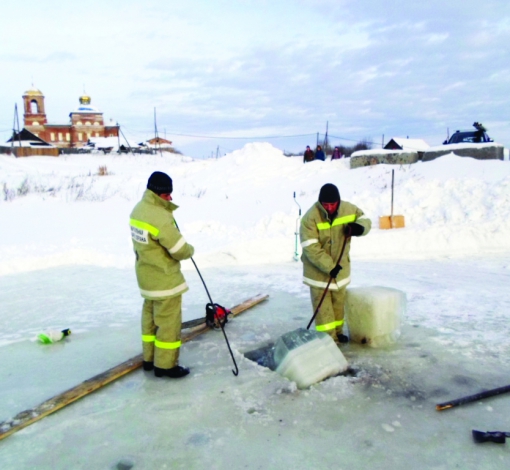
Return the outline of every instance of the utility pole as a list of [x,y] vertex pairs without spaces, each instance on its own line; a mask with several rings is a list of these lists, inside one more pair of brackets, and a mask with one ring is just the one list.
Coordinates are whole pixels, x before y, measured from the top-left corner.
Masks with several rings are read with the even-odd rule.
[[327,155],[328,137],[328,129],[329,121],[327,121],[326,130],[324,141],[324,148],[325,156]]
[[219,146],[217,146],[216,155],[216,159],[218,159],[219,155]]
[[[129,149],[131,154],[133,154],[132,148],[131,148],[129,143],[122,131],[119,125],[119,131],[122,135]],[[120,145],[119,147],[119,153],[120,151]]]
[[317,132],[316,141],[316,148],[319,144],[319,132]]
[[17,105],[15,102],[13,121],[12,131],[13,130],[11,141],[11,152],[13,152],[14,142],[16,134],[15,127],[16,129],[16,117],[17,109]]
[[19,147],[21,147],[21,141],[19,125],[19,119],[18,114],[17,103],[15,103],[14,111],[13,124],[13,135],[11,141],[11,150],[14,154],[14,141],[16,136],[16,134],[18,139]]
[[156,144],[159,146],[160,156],[162,156],[162,152],[158,134],[156,116],[156,106],[154,109],[154,122],[155,140]]

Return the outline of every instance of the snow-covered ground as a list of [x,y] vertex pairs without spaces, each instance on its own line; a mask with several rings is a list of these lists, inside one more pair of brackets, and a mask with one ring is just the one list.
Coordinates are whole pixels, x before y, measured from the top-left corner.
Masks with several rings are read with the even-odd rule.
[[[438,413],[434,404],[509,384],[510,310],[510,163],[449,156],[408,166],[381,165],[350,170],[347,160],[303,163],[300,157],[289,158],[268,144],[253,144],[217,160],[195,160],[179,156],[146,156],[84,155],[17,159],[0,155],[0,256],[1,354],[0,422],[139,353],[139,297],[134,276],[128,217],[153,170],[167,171],[174,180],[174,201],[181,207],[175,214],[185,238],[196,247],[196,260],[216,302],[231,306],[257,293],[269,293],[271,299],[229,323],[228,332],[241,373],[235,379],[222,335],[212,332],[182,347],[182,363],[192,368],[191,376],[181,381],[158,380],[140,370],[0,442],[0,468],[24,469],[115,468],[120,461],[139,469],[170,468],[282,468],[507,469],[510,456],[506,446],[473,444],[470,429],[509,431],[510,398],[504,396]],[[401,341],[392,348],[376,350],[349,343],[343,350],[357,376],[333,378],[300,392],[292,383],[244,358],[242,354],[276,339],[282,333],[307,324],[312,313],[307,288],[301,284],[301,264],[293,261],[298,204],[306,211],[325,182],[337,183],[343,198],[361,207],[373,221],[372,233],[352,242],[353,285],[382,285],[406,291],[408,308]],[[191,263],[184,263],[191,289],[184,297],[184,318],[202,317],[206,296]],[[379,231],[377,217],[390,213],[391,169],[395,169],[395,214],[405,215],[406,229]],[[30,341],[40,330],[67,327],[74,331],[69,339],[49,347]],[[108,176],[97,176],[99,166],[107,166]]]
[[[293,255],[298,207],[293,198],[294,193],[304,212],[316,201],[319,189],[324,183],[333,182],[339,186],[342,198],[358,205],[374,222],[376,229],[379,216],[391,214],[391,170],[395,169],[394,214],[405,215],[406,229],[393,232],[374,230],[370,236],[359,239],[352,249],[356,259],[427,258],[437,256],[465,255],[510,251],[510,165],[505,161],[482,161],[450,155],[430,162],[404,166],[381,165],[349,170],[349,160],[314,162],[304,165],[300,157],[287,157],[269,144],[251,144],[220,159],[198,160],[172,155],[115,156],[107,155],[84,155],[26,158],[0,157],[0,188],[4,187],[4,200],[0,202],[2,233],[0,241],[0,275],[71,264],[84,264],[123,268],[131,267],[133,259],[129,232],[126,227],[130,211],[143,192],[148,176],[156,169],[170,173],[174,181],[174,201],[182,207],[176,212],[176,218],[187,240],[197,247],[196,261],[203,267],[290,262]],[[108,176],[98,176],[99,168],[107,166]]]

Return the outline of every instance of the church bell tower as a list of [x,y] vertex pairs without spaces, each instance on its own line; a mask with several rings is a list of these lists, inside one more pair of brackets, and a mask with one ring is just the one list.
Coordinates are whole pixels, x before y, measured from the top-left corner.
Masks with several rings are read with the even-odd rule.
[[47,122],[47,120],[44,105],[44,96],[41,91],[35,88],[31,88],[23,94],[24,108],[24,126],[27,127],[44,126]]

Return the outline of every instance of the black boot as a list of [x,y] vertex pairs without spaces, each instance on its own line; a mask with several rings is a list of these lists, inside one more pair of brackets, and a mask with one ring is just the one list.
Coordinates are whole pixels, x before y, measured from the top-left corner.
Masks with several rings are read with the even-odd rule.
[[341,333],[340,333],[338,334],[337,335],[338,341],[341,343],[347,343],[349,342],[349,338],[345,335]]
[[180,378],[185,376],[189,374],[190,372],[189,368],[179,366],[175,366],[174,368],[168,370],[168,376],[172,378]]
[[167,375],[167,370],[169,369],[163,369],[156,367],[154,369],[154,373],[156,377],[163,377]]
[[143,370],[146,371],[152,371],[154,367],[154,365],[152,361],[143,361]]
[[156,377],[161,377],[180,378],[185,376],[189,374],[189,372],[190,372],[188,368],[179,366],[176,366],[170,369],[163,369],[156,367],[154,368],[154,372]]

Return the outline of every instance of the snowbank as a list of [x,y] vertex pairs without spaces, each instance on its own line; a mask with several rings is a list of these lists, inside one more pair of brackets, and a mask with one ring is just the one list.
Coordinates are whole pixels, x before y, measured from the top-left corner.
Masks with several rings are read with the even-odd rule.
[[[302,163],[300,159],[289,159],[279,150],[266,143],[254,143],[218,159],[197,160],[177,155],[70,155],[57,158],[46,157],[18,158],[0,155],[0,217],[3,235],[0,240],[0,275],[70,264],[119,267],[132,266],[133,259],[128,227],[129,212],[143,194],[148,176],[155,170],[168,172],[174,180],[174,202],[181,208],[174,214],[186,239],[196,247],[196,260],[202,266],[245,265],[292,262],[299,203],[304,213],[316,200],[320,187],[329,181],[338,185],[342,198],[359,206],[373,221],[373,230],[369,235],[355,240],[352,245],[352,256],[357,259],[420,258],[457,255],[461,256],[510,250],[510,165],[503,161],[480,161],[451,154],[430,162],[407,165],[378,165],[350,170],[348,160]],[[391,169],[395,171],[394,214],[405,215],[406,229],[388,231],[378,230],[378,218],[391,212]],[[99,166],[107,168],[107,175],[100,176]]]

